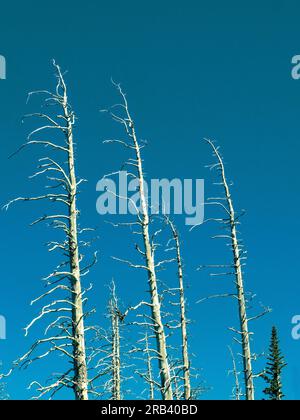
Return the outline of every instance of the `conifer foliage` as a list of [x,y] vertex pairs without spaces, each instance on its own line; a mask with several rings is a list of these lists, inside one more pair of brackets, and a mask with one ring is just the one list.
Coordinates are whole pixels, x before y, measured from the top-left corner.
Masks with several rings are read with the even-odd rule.
[[263,393],[267,395],[269,400],[281,400],[284,396],[282,392],[282,388],[281,377],[282,370],[286,365],[284,358],[282,354],[279,346],[279,342],[277,330],[273,325],[271,339],[271,343],[269,348],[269,352],[267,366],[265,373],[263,377],[266,382],[268,386],[264,389]]

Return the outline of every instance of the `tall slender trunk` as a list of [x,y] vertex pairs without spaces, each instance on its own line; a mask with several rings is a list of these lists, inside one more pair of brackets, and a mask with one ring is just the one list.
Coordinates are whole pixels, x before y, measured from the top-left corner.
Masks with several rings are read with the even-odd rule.
[[188,349],[188,339],[187,326],[186,307],[184,287],[183,278],[183,267],[181,255],[180,242],[178,233],[175,226],[172,221],[168,218],[168,222],[171,228],[173,236],[175,242],[177,263],[178,267],[179,292],[180,296],[180,323],[181,327],[182,349],[182,354],[184,377],[184,399],[188,401],[191,397],[190,370],[190,363]]
[[114,281],[112,281],[111,288],[111,297],[109,301],[109,315],[111,323],[111,370],[112,376],[111,399],[114,400],[121,400],[121,362],[120,339],[120,327],[121,313],[118,306],[118,299],[116,293],[116,287]]
[[149,221],[148,206],[144,188],[144,178],[140,147],[137,138],[132,120],[131,121],[132,136],[135,148],[138,171],[139,186],[142,218],[142,231],[145,250],[145,256],[148,274],[148,279],[150,290],[152,309],[152,316],[155,326],[155,332],[159,356],[159,365],[161,381],[161,388],[162,398],[165,400],[172,400],[173,398],[170,369],[168,359],[166,339],[164,327],[161,315],[161,305],[158,291],[154,257],[151,245],[149,231]]
[[148,336],[147,332],[145,338],[145,342],[146,346],[145,349],[147,360],[147,373],[149,385],[149,400],[154,400],[154,385],[153,378],[152,367],[150,351],[149,346]]
[[233,352],[230,346],[228,346],[230,354],[232,359],[233,369],[233,373],[235,381],[234,394],[235,400],[240,400],[241,391],[240,388],[238,373],[235,358]]
[[80,263],[78,244],[78,234],[77,219],[78,213],[76,204],[77,186],[77,180],[75,172],[74,147],[73,138],[73,115],[69,112],[67,93],[67,89],[59,69],[64,95],[63,104],[64,113],[67,123],[68,162],[69,178],[70,182],[69,191],[69,240],[70,262],[70,271],[72,274],[71,282],[72,294],[72,321],[73,341],[74,389],[76,400],[88,400],[88,384],[86,358],[85,340],[84,317],[82,298]]
[[173,378],[174,385],[173,383],[173,399],[176,400],[181,400],[182,391],[181,393],[180,387],[178,381],[178,376],[176,375],[175,366],[172,370],[174,380]]
[[[53,61],[57,81],[55,93],[47,90],[31,92],[28,98],[34,94],[46,94],[44,109],[51,103],[53,109],[59,108],[58,114],[38,112],[28,115],[42,120],[41,126],[34,130],[28,135],[27,142],[20,147],[14,154],[31,145],[42,145],[52,152],[63,153],[63,160],[56,161],[55,157],[46,156],[40,159],[37,171],[31,178],[44,174],[50,183],[46,188],[52,188],[54,192],[32,197],[19,197],[7,203],[6,208],[18,201],[44,201],[54,203],[63,204],[65,208],[62,214],[53,214],[49,209],[49,213],[35,220],[32,225],[50,221],[53,228],[62,232],[62,237],[57,241],[51,241],[47,244],[49,252],[60,250],[65,258],[53,272],[43,279],[46,283],[47,291],[32,301],[32,304],[53,295],[51,302],[42,307],[40,314],[32,319],[25,328],[25,336],[34,324],[47,318],[51,314],[58,317],[53,321],[48,322],[44,337],[36,339],[28,352],[16,361],[15,367],[30,364],[35,360],[42,359],[55,352],[68,358],[67,370],[61,374],[54,374],[54,382],[41,385],[35,381],[30,384],[29,388],[35,384],[39,393],[37,398],[41,398],[47,394],[52,398],[61,388],[73,389],[76,400],[88,400],[88,383],[86,357],[83,301],[82,296],[80,263],[82,258],[79,252],[79,246],[77,222],[78,214],[76,202],[78,184],[83,180],[77,181],[75,170],[75,163],[73,137],[73,128],[75,120],[75,115],[68,101],[67,88],[60,67]],[[51,129],[64,138],[62,143],[58,138],[53,141],[42,138],[35,138],[37,133],[41,133]],[[56,294],[67,291],[68,295],[62,299]],[[39,350],[43,345],[43,354],[39,355]],[[67,265],[67,270],[59,270]],[[55,331],[50,335],[49,330]],[[47,352],[44,345],[48,346]]]
[[119,317],[117,312],[117,308],[114,301],[111,299],[110,306],[111,317],[112,339],[112,372],[113,376],[112,399],[115,400],[121,400],[121,376],[120,369],[121,365],[120,360],[120,334]]
[[237,237],[237,233],[235,219],[235,214],[229,189],[225,176],[224,167],[223,165],[222,173],[226,195],[230,212],[230,216],[231,236],[234,261],[236,284],[238,299],[239,314],[242,343],[244,372],[244,377],[246,389],[246,396],[247,400],[254,400],[254,386],[253,381],[252,360],[250,346],[250,338],[248,326],[248,322],[243,278],[241,258],[239,245]]
[[[130,145],[123,141],[115,141],[124,145],[128,148],[134,150],[135,155],[135,159],[129,159],[128,165],[132,165],[138,173],[133,176],[138,180],[139,189],[140,207],[138,214],[138,225],[140,225],[144,248],[142,252],[145,262],[145,266],[148,276],[148,282],[151,301],[151,310],[153,327],[156,339],[157,347],[157,356],[159,367],[162,399],[167,400],[173,400],[170,368],[168,358],[165,328],[162,320],[160,296],[159,296],[154,255],[154,250],[151,242],[149,230],[149,215],[147,199],[145,194],[143,165],[141,155],[141,148],[136,133],[133,119],[131,118],[126,97],[120,86],[115,84],[122,98],[123,102],[121,106],[126,115],[123,118],[110,111],[112,118],[124,126],[126,133],[130,140]],[[113,139],[108,142],[114,142]]]
[[237,236],[236,221],[235,213],[228,183],[226,177],[224,165],[222,158],[214,144],[209,139],[208,142],[212,148],[218,160],[221,172],[221,178],[225,193],[225,197],[228,205],[229,221],[231,236],[231,242],[233,254],[235,277],[235,281],[237,293],[240,325],[240,330],[242,342],[242,349],[246,395],[246,400],[254,400],[254,387],[253,380],[252,359],[250,345],[250,338],[248,326],[248,322],[244,286],[241,255],[239,243]]

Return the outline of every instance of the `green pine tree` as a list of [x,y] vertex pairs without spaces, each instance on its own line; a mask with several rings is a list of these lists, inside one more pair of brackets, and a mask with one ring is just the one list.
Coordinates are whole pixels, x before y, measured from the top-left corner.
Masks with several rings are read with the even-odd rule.
[[271,343],[269,348],[269,352],[267,366],[263,377],[268,385],[263,392],[267,395],[269,400],[280,400],[285,396],[282,392],[281,374],[282,370],[286,365],[284,358],[281,353],[279,346],[279,341],[276,327],[273,325],[271,339]]

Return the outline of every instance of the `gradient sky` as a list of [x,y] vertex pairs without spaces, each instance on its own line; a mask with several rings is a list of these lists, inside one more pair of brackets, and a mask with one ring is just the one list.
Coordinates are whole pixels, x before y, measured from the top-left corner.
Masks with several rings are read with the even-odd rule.
[[[128,233],[112,230],[96,212],[96,183],[104,174],[118,169],[125,158],[123,149],[102,144],[103,139],[117,135],[118,127],[98,111],[118,100],[109,78],[121,82],[126,92],[141,137],[150,143],[144,154],[147,175],[151,178],[204,178],[207,194],[213,191],[214,176],[204,167],[213,161],[203,137],[213,138],[221,145],[230,178],[234,181],[233,194],[236,209],[246,209],[241,230],[249,258],[245,273],[246,287],[257,295],[256,301],[272,307],[273,313],[253,324],[254,350],[259,354],[267,350],[272,324],[278,326],[282,349],[288,363],[283,379],[285,395],[291,399],[300,399],[300,341],[291,339],[292,317],[300,312],[298,267],[299,263],[300,205],[299,184],[300,82],[291,78],[291,57],[300,53],[299,32],[300,2],[271,0],[246,2],[234,1],[164,1],[138,2],[70,1],[45,3],[29,0],[25,2],[2,2],[0,21],[0,53],[7,59],[7,80],[0,80],[1,203],[16,196],[40,192],[42,183],[27,180],[34,169],[38,152],[31,149],[11,160],[6,159],[24,140],[33,123],[21,124],[21,115],[39,110],[38,98],[26,105],[26,95],[29,91],[54,87],[52,57],[68,72],[67,79],[73,105],[78,117],[76,134],[79,173],[90,181],[82,189],[80,204],[84,223],[98,228],[99,239],[94,246],[100,250],[100,261],[87,280],[95,284],[90,304],[97,306],[96,322],[101,324],[107,299],[107,284],[114,275],[124,305],[135,303],[146,288],[146,278],[111,260],[111,255],[135,257]],[[182,237],[191,320],[191,349],[195,356],[193,360],[209,390],[203,397],[229,399],[234,379],[226,373],[231,366],[227,345],[232,344],[232,334],[227,328],[236,324],[236,309],[231,301],[212,301],[195,306],[196,299],[231,288],[229,278],[211,279],[207,272],[196,272],[197,265],[224,263],[230,258],[224,245],[210,239],[217,229],[214,225],[203,226],[190,233],[181,218],[176,218]],[[7,340],[0,340],[0,355],[5,367],[27,349],[36,332],[25,339],[22,330],[35,311],[28,303],[43,290],[39,279],[50,272],[55,263],[43,246],[52,233],[43,226],[29,228],[29,223],[42,212],[38,205],[23,203],[0,215],[1,237],[1,275],[0,312],[7,319]],[[45,377],[46,371],[55,369],[53,359],[46,366],[41,363],[8,379],[8,391],[13,399],[30,397],[26,387],[31,380]],[[257,379],[257,397],[261,398],[262,381]],[[262,359],[254,365],[257,373],[264,364]],[[168,281],[168,271],[162,275]],[[206,217],[212,210],[206,208]]]

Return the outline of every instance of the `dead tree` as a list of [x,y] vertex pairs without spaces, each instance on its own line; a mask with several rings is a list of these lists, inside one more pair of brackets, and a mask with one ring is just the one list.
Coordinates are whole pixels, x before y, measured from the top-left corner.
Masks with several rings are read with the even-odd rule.
[[141,393],[142,395],[146,393],[148,394],[148,400],[155,400],[155,391],[160,389],[160,383],[155,380],[153,368],[152,364],[154,359],[156,361],[156,356],[155,352],[151,346],[150,342],[154,337],[151,333],[150,335],[146,326],[146,332],[141,334],[142,338],[138,340],[136,345],[134,345],[129,352],[130,356],[140,364],[146,365],[144,369],[139,368],[135,369],[135,374],[141,377],[144,382],[145,382],[146,386]]
[[[51,225],[54,229],[63,232],[64,238],[59,241],[52,241],[48,244],[49,252],[59,250],[64,255],[65,259],[51,274],[44,279],[47,291],[32,301],[32,304],[54,297],[51,301],[43,306],[38,314],[25,328],[26,336],[37,321],[48,319],[44,338],[37,339],[28,352],[15,362],[14,367],[26,367],[36,360],[42,359],[55,351],[71,360],[72,366],[66,372],[56,377],[54,383],[43,386],[36,381],[32,382],[30,386],[36,386],[39,393],[37,399],[49,394],[51,399],[57,391],[65,387],[73,389],[76,400],[87,400],[89,383],[87,372],[85,336],[87,329],[84,325],[84,320],[87,315],[84,311],[83,306],[86,301],[85,295],[86,291],[82,287],[81,278],[88,273],[89,269],[95,261],[82,267],[83,255],[79,252],[80,247],[87,243],[79,240],[79,234],[88,229],[79,229],[78,224],[79,212],[77,206],[78,187],[84,180],[78,179],[75,172],[74,139],[74,133],[75,115],[69,102],[67,87],[63,75],[59,66],[53,62],[56,74],[57,84],[54,93],[46,90],[29,93],[28,99],[35,94],[45,95],[45,107],[50,106],[53,112],[39,112],[25,116],[36,118],[43,121],[42,125],[29,134],[27,141],[16,153],[31,145],[43,146],[49,150],[49,155],[40,159],[37,172],[30,178],[44,175],[50,183],[48,187],[51,192],[34,197],[19,197],[9,202],[4,208],[8,209],[12,203],[20,201],[43,201],[58,207],[57,213],[43,215],[33,222],[32,225],[45,221]],[[55,135],[55,140],[47,140],[49,133]],[[47,348],[40,354],[36,354],[42,346]],[[59,295],[64,292],[64,296]],[[59,153],[62,157],[58,158]]]
[[[161,384],[161,393],[164,400],[173,400],[170,366],[169,365],[165,330],[162,318],[160,295],[158,289],[157,275],[156,271],[158,266],[162,265],[165,262],[155,263],[155,249],[149,229],[150,219],[145,184],[143,164],[141,153],[143,146],[138,138],[135,123],[130,113],[126,96],[122,90],[120,85],[116,85],[118,91],[123,102],[108,111],[114,120],[121,124],[124,128],[127,136],[127,140],[107,140],[106,143],[116,143],[121,144],[134,153],[134,158],[130,158],[125,164],[135,171],[129,175],[138,181],[138,190],[140,205],[138,209],[132,201],[129,203],[135,207],[137,214],[137,221],[130,225],[138,228],[143,240],[143,250],[137,244],[136,249],[144,259],[145,265],[137,265],[127,261],[122,261],[128,263],[131,267],[145,269],[147,274],[151,303],[142,302],[146,305],[151,308],[151,313],[150,326],[154,328],[157,346],[157,357],[159,365]],[[116,114],[114,110],[118,106],[122,111],[122,115]]]
[[178,286],[180,302],[180,323],[182,347],[182,359],[184,379],[184,399],[187,400],[191,399],[190,367],[188,344],[187,320],[186,307],[186,303],[184,286],[183,275],[183,266],[181,254],[181,249],[179,235],[177,230],[174,224],[170,218],[166,216],[166,222],[170,227],[175,245],[176,256],[178,271]]
[[120,348],[120,319],[121,313],[118,306],[118,300],[116,296],[114,283],[113,282],[111,293],[111,298],[109,304],[109,314],[111,322],[111,326],[112,340],[111,338],[112,346],[112,374],[113,378],[112,385],[112,400],[121,400],[121,371]]
[[124,314],[121,312],[119,300],[116,293],[116,287],[113,280],[110,287],[110,295],[105,316],[109,321],[110,327],[106,330],[103,328],[95,327],[96,333],[93,339],[93,352],[90,359],[96,361],[94,369],[96,373],[93,379],[92,390],[94,395],[101,399],[118,400],[122,400],[125,394],[131,391],[124,388],[124,384],[133,378],[126,373],[130,372],[132,365],[127,363],[125,350],[129,344],[125,342],[123,334],[126,326],[124,322]]
[[221,180],[220,184],[223,188],[225,195],[224,197],[213,198],[210,204],[214,204],[219,206],[225,211],[226,217],[220,221],[226,225],[229,229],[229,235],[219,235],[218,237],[226,238],[230,239],[233,256],[233,263],[231,266],[234,270],[236,293],[225,295],[236,297],[238,304],[238,310],[240,325],[240,330],[231,329],[240,336],[240,343],[242,347],[242,351],[245,391],[247,400],[254,400],[254,391],[252,361],[252,357],[250,345],[250,334],[248,324],[250,319],[247,316],[247,305],[244,287],[243,273],[242,269],[244,257],[242,247],[238,238],[237,226],[238,222],[238,218],[235,212],[232,198],[228,182],[226,177],[224,164],[218,148],[214,144],[211,140],[205,139],[212,149],[213,153],[217,160],[215,164],[211,165],[211,169],[218,169]]
[[232,362],[232,371],[229,371],[230,374],[231,372],[234,376],[235,384],[233,389],[232,396],[235,400],[240,400],[242,393],[240,386],[239,379],[239,374],[234,354],[231,347],[229,345],[228,347]]
[[149,340],[148,335],[146,332],[145,339],[145,350],[147,361],[147,375],[149,382],[149,400],[153,400],[155,399],[154,396],[155,388],[153,379],[152,364],[152,359],[149,346]]

